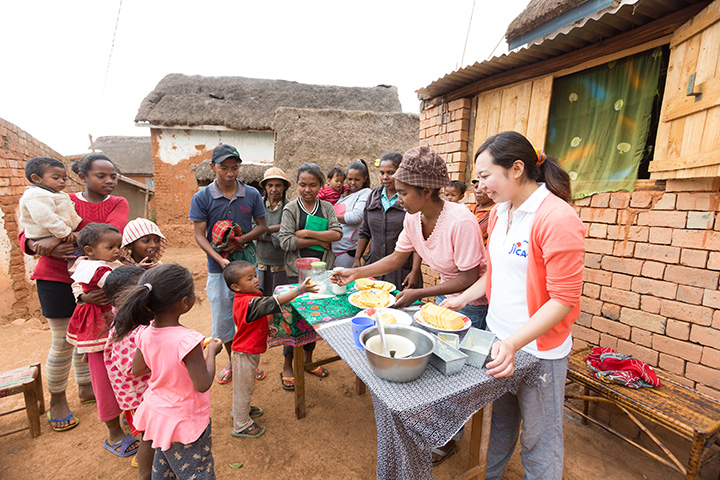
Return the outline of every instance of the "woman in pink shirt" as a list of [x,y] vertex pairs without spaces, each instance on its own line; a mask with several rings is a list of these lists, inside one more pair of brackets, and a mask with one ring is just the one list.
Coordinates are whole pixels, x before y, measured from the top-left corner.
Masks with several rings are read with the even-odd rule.
[[[479,226],[475,217],[465,205],[441,200],[439,190],[450,183],[445,162],[431,147],[421,146],[407,151],[393,177],[398,195],[398,200],[407,212],[404,223],[393,253],[372,264],[357,268],[343,270],[333,276],[333,281],[345,285],[355,279],[386,274],[400,269],[415,251],[433,269],[440,274],[441,282],[436,285],[420,288],[406,288],[397,295],[396,307],[407,306],[422,298],[434,296],[437,303],[467,288],[485,272],[485,251]],[[460,312],[468,317],[476,328],[484,329],[487,303],[483,297],[468,303]],[[455,443],[462,436],[462,430],[453,439],[441,448],[433,450],[433,464],[437,465],[457,450]]]
[[521,425],[522,462],[527,478],[562,479],[564,451],[562,427],[564,391],[568,360],[572,344],[570,329],[579,316],[583,265],[585,228],[572,206],[569,175],[555,161],[533,147],[524,136],[516,132],[503,132],[486,139],[475,155],[476,170],[481,186],[496,204],[489,216],[488,271],[473,286],[457,297],[444,301],[441,306],[457,309],[469,301],[486,295],[489,300],[488,327],[500,340],[492,345],[491,360],[487,365],[489,375],[498,377],[511,376],[514,371],[515,353],[521,349],[539,358],[541,363],[540,386],[521,385],[516,393],[509,393],[494,402],[487,479],[500,479],[517,443]]
[[[395,306],[407,306],[424,297],[452,295],[469,287],[485,270],[485,253],[478,224],[473,214],[463,205],[445,201],[439,197],[439,189],[449,184],[446,163],[431,147],[420,146],[406,152],[394,176],[399,201],[407,212],[404,223],[393,253],[375,263],[357,268],[343,270],[333,277],[338,284],[346,284],[358,278],[382,275],[400,269],[415,251],[432,268],[440,274],[441,282],[437,285],[416,289],[407,288],[398,294]],[[465,314],[480,328],[484,327],[485,308],[477,309],[469,308]],[[481,301],[471,302],[471,306],[487,307]]]

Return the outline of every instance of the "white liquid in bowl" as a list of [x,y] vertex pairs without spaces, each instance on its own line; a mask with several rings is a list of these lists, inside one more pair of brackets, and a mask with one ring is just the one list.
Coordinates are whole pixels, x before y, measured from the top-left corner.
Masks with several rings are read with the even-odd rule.
[[[403,336],[392,334],[387,334],[385,335],[388,352],[395,358],[405,358],[411,356],[415,351],[416,347],[413,341]],[[376,335],[368,339],[365,346],[367,349],[375,353],[382,355],[382,348],[380,336]]]

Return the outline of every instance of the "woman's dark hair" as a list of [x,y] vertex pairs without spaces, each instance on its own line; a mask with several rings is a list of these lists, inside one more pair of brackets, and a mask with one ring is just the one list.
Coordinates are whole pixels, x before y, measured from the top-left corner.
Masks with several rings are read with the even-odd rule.
[[321,186],[325,183],[325,178],[323,173],[321,169],[317,164],[311,163],[303,163],[297,170],[296,182],[298,181],[301,174],[306,172],[309,173],[317,178]]
[[104,160],[109,162],[112,164],[116,171],[120,172],[117,167],[106,155],[96,153],[92,153],[82,157],[74,162],[71,166],[72,171],[77,174],[81,174],[86,176],[91,169],[94,162],[100,160]]
[[100,239],[107,233],[110,231],[121,234],[120,230],[116,227],[112,225],[104,223],[90,223],[83,228],[77,235],[77,242],[78,246],[81,250],[88,246],[94,247]]
[[355,159],[348,167],[347,172],[348,176],[350,170],[357,170],[361,172],[364,176],[364,180],[362,188],[370,188],[370,180],[368,167],[366,162],[362,159]]
[[465,194],[467,187],[465,183],[457,180],[453,180],[451,181],[450,181],[447,187],[451,188],[455,188],[459,191],[461,196]]
[[556,160],[543,154],[544,159],[540,159],[537,153],[528,139],[518,132],[510,131],[505,131],[489,137],[478,149],[475,155],[475,161],[484,150],[489,150],[493,163],[509,170],[517,159],[524,163],[524,174],[528,179],[538,182],[544,182],[549,190],[555,195],[569,203],[572,198],[571,188],[569,175],[563,169]]
[[42,178],[48,168],[55,167],[66,169],[66,166],[59,160],[47,157],[36,157],[29,160],[28,161],[25,166],[25,174],[28,181],[32,182],[31,175],[35,174]]
[[345,178],[346,174],[344,170],[340,167],[339,166],[335,166],[330,169],[327,173],[327,177],[328,179],[332,179],[335,175],[339,175],[343,178]]
[[381,158],[380,159],[380,163],[387,161],[389,161],[393,164],[396,169],[399,167],[402,160],[402,154],[395,152],[389,152],[384,154],[383,154]]
[[176,264],[167,264],[158,266],[146,271],[140,278],[137,285],[130,286],[123,290],[118,302],[121,306],[115,316],[114,324],[115,332],[113,340],[117,342],[121,340],[138,326],[143,325],[148,325],[155,315],[167,311],[184,298],[193,294],[194,290],[193,278],[191,272],[186,268]]
[[120,306],[116,301],[120,292],[129,286],[137,284],[140,277],[144,274],[146,270],[136,265],[123,265],[110,272],[106,278],[103,288],[107,298],[110,304],[116,307]]

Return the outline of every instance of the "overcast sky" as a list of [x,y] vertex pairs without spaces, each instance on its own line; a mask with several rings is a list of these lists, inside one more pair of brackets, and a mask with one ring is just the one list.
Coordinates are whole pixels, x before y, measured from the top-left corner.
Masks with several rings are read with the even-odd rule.
[[[88,135],[149,135],[149,129],[133,125],[140,102],[169,73],[212,76],[238,76],[290,80],[304,83],[367,87],[382,84],[397,85],[404,112],[419,112],[416,90],[460,67],[474,0],[394,0],[356,2],[318,1],[122,0],[112,56],[109,61],[120,1],[4,1],[0,18],[0,40],[3,50],[0,72],[0,117],[17,125],[64,156],[89,151]],[[530,0],[476,1],[463,66],[507,52],[504,34],[509,23],[524,9]]]

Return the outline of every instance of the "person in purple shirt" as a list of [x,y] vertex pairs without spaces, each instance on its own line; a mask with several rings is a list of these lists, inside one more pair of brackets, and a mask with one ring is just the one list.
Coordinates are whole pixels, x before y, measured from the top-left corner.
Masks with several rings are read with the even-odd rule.
[[[267,231],[266,212],[260,193],[254,188],[246,185],[237,179],[242,161],[236,148],[227,144],[221,144],[212,151],[211,168],[218,178],[210,184],[193,195],[188,219],[194,222],[194,236],[197,243],[207,253],[208,276],[206,289],[212,316],[212,337],[221,339],[230,360],[232,339],[235,333],[235,327],[232,317],[233,293],[226,285],[223,278],[223,270],[229,261],[212,248],[212,229],[217,222],[223,220],[231,220],[240,225],[245,233],[240,238],[241,244],[249,244]],[[222,384],[229,383],[232,379],[231,363],[229,362],[218,376],[218,382]],[[233,244],[227,246],[225,252],[230,254],[241,248]],[[256,226],[251,225],[254,219]]]

